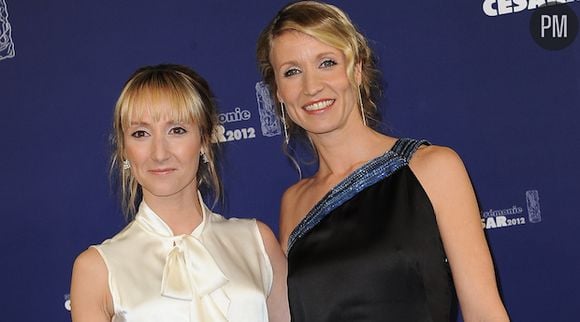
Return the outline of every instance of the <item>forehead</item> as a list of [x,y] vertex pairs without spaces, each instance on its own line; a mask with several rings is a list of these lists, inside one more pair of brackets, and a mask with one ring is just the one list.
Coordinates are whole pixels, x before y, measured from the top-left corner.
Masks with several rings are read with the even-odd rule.
[[278,66],[285,63],[295,63],[299,61],[317,59],[322,55],[331,54],[343,57],[344,55],[342,51],[321,41],[314,37],[298,31],[291,30],[283,33],[272,40],[272,46],[270,56],[273,65]]

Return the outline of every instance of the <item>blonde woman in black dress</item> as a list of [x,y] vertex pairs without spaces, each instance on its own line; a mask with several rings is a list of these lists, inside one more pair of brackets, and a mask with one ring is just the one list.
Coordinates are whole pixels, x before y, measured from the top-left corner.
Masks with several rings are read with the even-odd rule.
[[375,83],[372,55],[365,38],[358,32],[344,12],[332,5],[310,1],[301,1],[285,6],[263,31],[258,41],[258,60],[264,80],[271,87],[290,141],[303,134],[311,142],[318,157],[318,170],[313,176],[301,180],[286,191],[282,199],[280,237],[288,257],[288,286],[292,320],[298,322],[377,321],[451,321],[455,301],[458,297],[464,321],[509,321],[498,292],[491,256],[483,233],[473,189],[463,164],[457,154],[449,148],[431,145],[424,140],[398,139],[381,134],[370,127],[377,110],[372,96]]

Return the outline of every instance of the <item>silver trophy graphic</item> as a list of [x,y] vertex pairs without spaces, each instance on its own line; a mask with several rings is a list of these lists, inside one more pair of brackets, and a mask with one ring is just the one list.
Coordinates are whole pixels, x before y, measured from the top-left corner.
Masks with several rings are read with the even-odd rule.
[[0,0],[0,60],[14,57],[15,53],[14,46],[11,35],[11,26],[8,20],[8,13],[7,6],[5,0]]
[[269,88],[263,81],[256,83],[255,90],[256,88],[256,95],[261,126],[261,130],[263,135],[269,137],[275,136],[281,134],[281,130],[280,123],[274,109],[274,102],[270,93]]
[[537,190],[529,190],[524,194],[526,194],[526,198],[528,213],[529,221],[532,223],[538,223],[542,221],[539,199],[539,194]]

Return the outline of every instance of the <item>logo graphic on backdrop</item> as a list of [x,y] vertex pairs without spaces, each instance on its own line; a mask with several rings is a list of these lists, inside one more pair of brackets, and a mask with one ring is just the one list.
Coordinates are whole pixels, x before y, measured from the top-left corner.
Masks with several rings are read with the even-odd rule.
[[[213,139],[214,142],[224,142],[237,141],[256,138],[256,131],[254,127],[249,126],[245,127],[238,124],[241,122],[251,120],[252,114],[249,110],[237,107],[232,111],[223,113],[218,115],[219,124],[216,128]],[[261,127],[262,136],[269,137],[277,136],[281,134],[281,126],[275,111],[275,105],[268,87],[265,83],[260,81],[255,84],[257,106]]]
[[534,10],[543,7],[559,5],[576,1],[580,0],[514,0],[484,0],[482,6],[484,13],[488,16],[496,16],[500,15],[513,14],[522,12],[526,10]]
[[275,136],[281,134],[281,128],[277,115],[276,117],[274,102],[271,95],[269,87],[265,83],[261,81],[262,82],[257,82],[255,87],[256,91],[256,96],[261,126],[261,130],[263,135],[269,137]]
[[484,229],[493,229],[525,225],[529,223],[538,223],[542,221],[540,206],[539,190],[527,190],[525,193],[525,205],[514,205],[510,208],[498,209],[489,209],[481,212],[481,221]]
[[5,0],[0,0],[0,60],[11,58],[15,56],[14,44],[11,35],[11,26],[8,19],[8,11],[7,6]]
[[214,133],[213,142],[227,142],[251,139],[255,138],[256,136],[254,127],[239,125],[239,123],[250,120],[252,115],[250,111],[239,107],[237,107],[232,111],[218,114],[218,124]]
[[560,50],[567,47],[574,42],[579,29],[577,16],[567,3],[575,2],[579,2],[579,0],[484,0],[482,6],[483,11],[486,15],[491,17],[519,13],[528,10],[534,10],[529,25],[529,31],[534,41],[541,47],[547,50]]

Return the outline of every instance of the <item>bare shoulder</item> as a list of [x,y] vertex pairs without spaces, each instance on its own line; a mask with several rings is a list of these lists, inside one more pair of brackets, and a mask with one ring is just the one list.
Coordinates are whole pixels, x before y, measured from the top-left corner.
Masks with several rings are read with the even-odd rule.
[[469,208],[476,208],[476,203],[472,185],[462,160],[456,152],[448,147],[436,146],[424,146],[419,148],[410,162],[410,167],[419,181],[433,204],[437,216],[446,215],[448,212],[443,209],[454,204],[465,202],[474,205]]
[[410,166],[418,177],[444,176],[456,174],[459,172],[465,172],[465,167],[460,157],[455,151],[448,147],[432,145],[434,146],[421,146],[416,152],[410,162]]
[[75,260],[73,268],[73,273],[83,274],[81,276],[89,275],[92,277],[98,277],[107,276],[107,268],[103,259],[95,247],[91,247],[79,254]]
[[105,321],[110,320],[113,310],[113,306],[108,284],[108,271],[104,260],[95,248],[91,247],[83,252],[76,258],[74,263],[71,284],[71,308],[73,321]]
[[260,221],[256,220],[257,225],[260,233],[267,253],[274,268],[275,268],[281,264],[285,264],[286,259],[275,235],[272,231],[269,226]]
[[307,208],[312,201],[308,198],[303,198],[305,193],[312,184],[312,178],[306,178],[289,187],[284,193],[282,197],[280,209],[280,231],[279,229],[280,242],[284,251],[286,250],[288,239],[290,234],[306,214],[308,210]]
[[267,249],[271,247],[279,247],[278,241],[277,241],[276,237],[270,227],[264,223],[256,219],[256,223],[261,236],[264,243]]
[[303,179],[289,187],[282,195],[281,204],[280,211],[281,209],[281,218],[287,220],[291,218],[287,218],[296,214],[294,210],[296,203],[303,191],[305,186],[308,185],[309,179]]
[[298,198],[308,186],[312,184],[313,179],[311,178],[304,178],[297,182],[291,186],[284,192],[283,196],[283,200],[288,199],[292,200],[293,199]]

